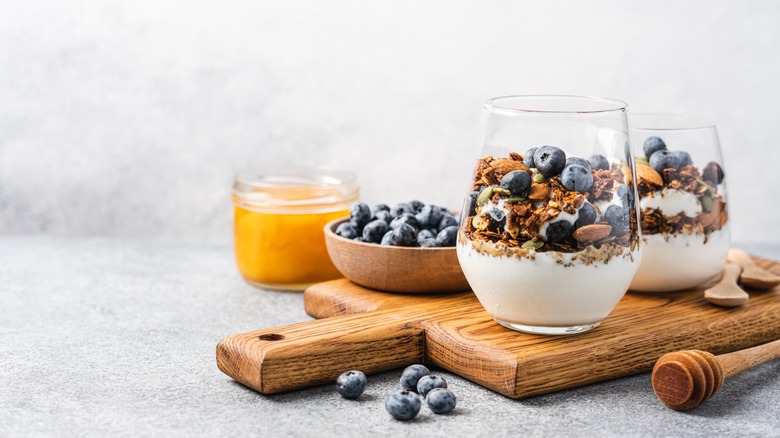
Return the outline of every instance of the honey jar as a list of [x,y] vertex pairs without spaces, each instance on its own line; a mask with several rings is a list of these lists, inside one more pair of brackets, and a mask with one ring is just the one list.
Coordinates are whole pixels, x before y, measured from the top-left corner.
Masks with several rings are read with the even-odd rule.
[[234,237],[236,261],[240,273],[246,281],[259,287],[286,290],[302,290],[312,284],[342,277],[331,261],[326,250],[323,230],[326,223],[348,215],[351,204],[358,199],[359,193],[355,175],[350,172],[300,168],[264,169],[263,170],[238,174],[235,179],[232,198],[234,206]]

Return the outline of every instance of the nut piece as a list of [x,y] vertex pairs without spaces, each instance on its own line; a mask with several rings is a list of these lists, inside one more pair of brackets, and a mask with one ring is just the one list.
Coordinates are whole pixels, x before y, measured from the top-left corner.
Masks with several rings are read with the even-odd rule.
[[528,199],[536,201],[540,201],[547,200],[550,194],[550,189],[548,184],[541,184],[536,183],[532,184],[528,195]]
[[663,180],[660,174],[654,169],[648,165],[642,164],[637,164],[636,170],[638,179],[652,185],[657,186],[663,186]]
[[490,163],[490,167],[492,168],[495,175],[496,179],[500,181],[503,176],[512,171],[519,170],[523,170],[530,173],[530,169],[526,166],[520,161],[516,161],[512,159],[498,159]]
[[584,226],[577,229],[572,233],[573,237],[579,242],[586,242],[588,243],[597,241],[605,238],[609,236],[613,228],[607,224],[597,223]]

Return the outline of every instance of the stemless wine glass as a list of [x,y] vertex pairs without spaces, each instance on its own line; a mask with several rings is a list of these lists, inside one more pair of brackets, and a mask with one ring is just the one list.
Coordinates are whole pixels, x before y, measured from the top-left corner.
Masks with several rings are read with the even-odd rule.
[[584,332],[599,325],[625,294],[639,266],[640,256],[638,217],[634,203],[636,192],[633,154],[630,146],[625,103],[611,99],[574,96],[506,96],[487,100],[484,104],[480,135],[476,150],[475,164],[462,212],[457,248],[458,257],[467,280],[484,308],[499,324],[518,331],[552,335]]
[[692,288],[719,274],[726,260],[730,243],[730,237],[722,157],[716,128],[714,124],[679,115],[659,114],[632,114],[630,118],[632,143],[636,152],[640,217],[644,245],[643,258],[638,272],[631,285],[632,290],[648,292],[664,292]]

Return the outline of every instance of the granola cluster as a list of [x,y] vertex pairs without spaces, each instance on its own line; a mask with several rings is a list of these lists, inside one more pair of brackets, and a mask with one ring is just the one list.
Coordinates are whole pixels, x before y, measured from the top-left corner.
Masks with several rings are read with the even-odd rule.
[[[570,190],[562,180],[566,172],[547,178],[538,169],[527,166],[524,155],[513,152],[506,158],[486,157],[479,159],[475,167],[472,189],[472,205],[467,205],[469,217],[463,224],[460,238],[470,240],[475,250],[492,255],[512,255],[534,259],[535,252],[579,253],[571,260],[579,260],[587,264],[597,261],[605,261],[634,249],[637,242],[637,227],[635,210],[633,204],[633,188],[629,170],[613,164],[609,169],[586,168],[592,178],[592,185],[585,191]],[[530,173],[532,180],[524,196],[517,196],[504,188],[502,182],[517,171]],[[615,205],[611,221],[599,205]],[[621,208],[612,201],[619,197],[621,192],[625,199]],[[572,224],[570,219],[579,212],[579,219]]]
[[713,232],[721,229],[728,221],[726,205],[722,195],[718,193],[718,185],[723,179],[723,172],[720,166],[714,162],[709,163],[702,172],[692,164],[684,166],[678,169],[667,168],[660,174],[640,158],[637,162],[638,190],[640,199],[657,197],[662,190],[680,190],[694,195],[702,206],[702,212],[693,217],[687,216],[682,212],[673,216],[665,216],[661,210],[656,208],[646,208],[641,211],[641,222],[642,232],[647,235],[660,234],[667,236],[680,233],[687,234],[697,234],[707,236]]

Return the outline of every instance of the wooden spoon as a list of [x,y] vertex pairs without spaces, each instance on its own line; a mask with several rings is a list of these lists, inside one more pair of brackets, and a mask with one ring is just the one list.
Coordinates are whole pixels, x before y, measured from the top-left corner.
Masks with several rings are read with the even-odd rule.
[[652,383],[653,389],[658,398],[667,406],[676,410],[688,410],[697,406],[702,402],[710,398],[721,386],[724,380],[750,368],[773,359],[780,357],[780,339],[769,343],[743,350],[717,356],[710,353],[698,350],[690,350],[670,353],[663,356],[656,362],[652,374]]
[[728,262],[741,266],[743,271],[741,277],[742,284],[749,288],[765,290],[773,288],[780,283],[780,276],[771,273],[757,266],[746,251],[739,249],[730,249],[728,255]]
[[749,298],[748,294],[737,284],[743,269],[738,265],[727,263],[724,268],[722,277],[719,283],[712,287],[705,290],[704,296],[706,300],[715,305],[726,307],[735,307],[740,306],[746,302]]

